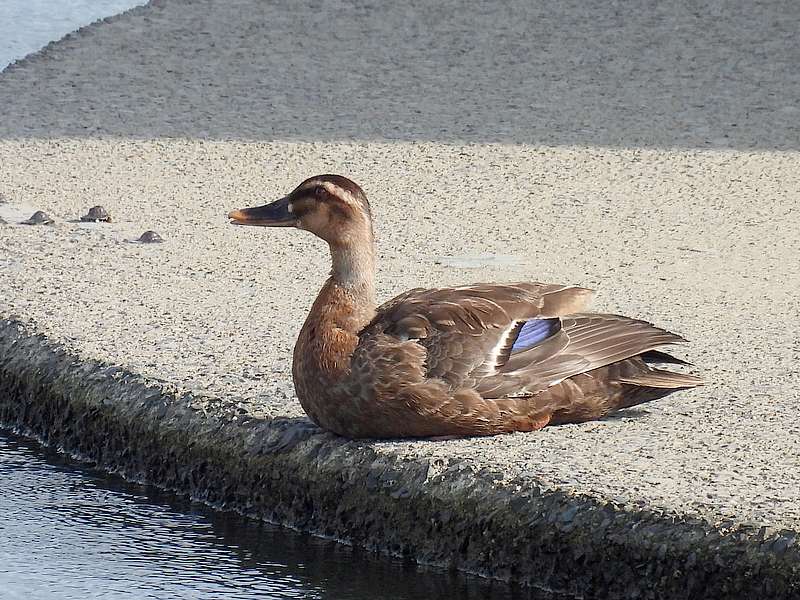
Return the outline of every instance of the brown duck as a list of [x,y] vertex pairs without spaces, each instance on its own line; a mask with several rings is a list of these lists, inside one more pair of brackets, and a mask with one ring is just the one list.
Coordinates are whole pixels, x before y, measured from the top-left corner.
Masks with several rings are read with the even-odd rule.
[[686,341],[681,337],[643,321],[617,315],[582,312],[593,294],[590,289],[539,283],[478,284],[452,288],[413,289],[375,308],[375,249],[370,206],[360,186],[339,175],[321,175],[307,179],[286,197],[264,206],[231,211],[228,216],[235,225],[286,226],[310,231],[330,244],[332,273],[317,297],[302,328],[293,353],[293,376],[296,392],[305,411],[317,425],[346,437],[365,438],[490,435],[509,432],[538,430],[547,425],[587,421],[703,383],[699,377],[653,367],[658,363],[688,364],[656,348]]

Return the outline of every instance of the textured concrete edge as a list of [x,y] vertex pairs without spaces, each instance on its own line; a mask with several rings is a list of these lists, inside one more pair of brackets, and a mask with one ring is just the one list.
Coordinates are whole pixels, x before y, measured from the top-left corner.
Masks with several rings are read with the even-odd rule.
[[800,553],[795,532],[710,524],[644,509],[639,512],[584,497],[540,490],[527,479],[501,482],[499,473],[476,472],[463,462],[436,463],[375,452],[369,443],[351,442],[310,428],[300,419],[254,420],[238,413],[235,401],[182,394],[167,382],[152,381],[114,366],[79,360],[19,320],[0,320],[0,422],[131,479],[152,483],[228,509],[382,552],[407,557],[416,561],[580,596],[659,598],[795,598],[800,590]]

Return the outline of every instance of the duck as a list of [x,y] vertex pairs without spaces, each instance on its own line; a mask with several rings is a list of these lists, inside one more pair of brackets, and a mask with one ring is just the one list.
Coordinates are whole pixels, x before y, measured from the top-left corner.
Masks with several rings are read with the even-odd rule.
[[377,307],[375,297],[376,250],[371,206],[361,186],[342,175],[324,174],[308,178],[287,195],[266,205],[229,211],[230,224],[245,226],[290,227],[310,232],[329,244],[332,267],[300,330],[293,352],[292,379],[302,408],[317,426],[346,438],[451,438],[535,431],[548,426],[602,419],[611,413],[704,384],[699,376],[662,368],[666,365],[690,365],[658,348],[687,342],[683,337],[639,319],[585,311],[594,291],[583,287],[533,282],[482,283],[453,287],[411,289]]

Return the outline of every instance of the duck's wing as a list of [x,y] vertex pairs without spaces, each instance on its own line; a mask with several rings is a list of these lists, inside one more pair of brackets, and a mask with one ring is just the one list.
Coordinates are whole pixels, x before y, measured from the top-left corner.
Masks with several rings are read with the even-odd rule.
[[[573,314],[558,319],[558,328],[552,334],[532,344],[524,344],[514,350],[506,363],[493,374],[478,382],[477,391],[485,397],[501,397],[533,395],[570,377],[645,353],[651,352],[659,346],[686,342],[682,337],[654,326],[647,322],[618,315],[602,314]],[[667,357],[674,362],[683,362],[657,350],[653,355]]]
[[542,330],[533,334],[546,340],[555,336],[560,328],[560,317],[581,311],[594,294],[591,290],[578,287],[525,282],[508,284],[480,284],[451,288],[410,290],[379,307],[374,318],[361,333],[362,340],[382,334],[388,335],[402,342],[412,341],[424,348],[424,368],[426,377],[441,379],[454,388],[470,387],[479,389],[479,383],[489,377],[496,376],[512,356],[513,350],[526,322],[533,320],[541,321]]

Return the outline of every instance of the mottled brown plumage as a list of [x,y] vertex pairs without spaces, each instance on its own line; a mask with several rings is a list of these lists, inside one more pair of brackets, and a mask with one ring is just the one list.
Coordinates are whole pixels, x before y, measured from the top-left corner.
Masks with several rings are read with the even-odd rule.
[[236,225],[291,226],[310,231],[329,243],[333,265],[331,274],[314,303],[296,342],[293,360],[293,379],[300,402],[314,423],[341,435],[358,438],[483,435],[539,429],[547,425],[599,419],[608,413],[703,384],[697,376],[654,368],[653,363],[687,364],[655,348],[685,341],[679,336],[629,317],[583,312],[593,292],[579,287],[533,283],[479,284],[453,288],[410,290],[375,309],[374,293],[374,245],[370,207],[361,187],[339,175],[322,175],[306,180],[286,197],[265,206],[234,211],[228,215]]

